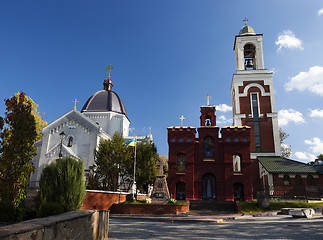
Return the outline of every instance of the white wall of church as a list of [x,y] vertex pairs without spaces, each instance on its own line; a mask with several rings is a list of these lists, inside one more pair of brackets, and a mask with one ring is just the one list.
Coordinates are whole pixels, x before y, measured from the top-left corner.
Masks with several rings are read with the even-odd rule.
[[130,123],[126,116],[122,114],[114,112],[84,112],[83,114],[89,118],[94,122],[98,123],[102,130],[112,137],[115,132],[117,132],[121,133],[124,137],[128,136],[129,132],[129,127]]

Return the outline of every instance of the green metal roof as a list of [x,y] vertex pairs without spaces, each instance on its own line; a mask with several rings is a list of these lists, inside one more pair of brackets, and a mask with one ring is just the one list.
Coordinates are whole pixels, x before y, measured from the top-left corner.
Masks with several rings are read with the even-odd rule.
[[259,156],[258,159],[259,161],[266,170],[271,173],[280,173],[301,174],[312,174],[319,173],[318,169],[310,165],[293,160],[287,159],[282,157],[276,156],[270,157],[272,156],[262,157]]

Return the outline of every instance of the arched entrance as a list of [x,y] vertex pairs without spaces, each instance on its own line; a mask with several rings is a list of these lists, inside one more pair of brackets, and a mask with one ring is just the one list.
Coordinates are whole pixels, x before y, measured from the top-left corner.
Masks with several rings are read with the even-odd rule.
[[239,183],[235,183],[233,186],[234,190],[234,200],[237,201],[243,201],[244,199],[243,188],[243,184]]
[[186,198],[186,186],[184,182],[178,182],[176,185],[176,199],[179,200],[185,200]]
[[214,175],[209,173],[210,174],[205,174],[202,179],[203,184],[202,189],[202,195],[203,199],[216,199],[216,182],[215,177]]

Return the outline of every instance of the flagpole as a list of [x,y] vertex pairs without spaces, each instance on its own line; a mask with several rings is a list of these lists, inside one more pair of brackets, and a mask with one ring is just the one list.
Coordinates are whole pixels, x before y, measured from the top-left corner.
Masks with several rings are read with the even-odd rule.
[[135,148],[134,159],[134,175],[133,190],[133,199],[135,199],[134,194],[135,196],[136,182],[135,178],[136,170],[136,135],[134,134],[135,143],[134,150]]

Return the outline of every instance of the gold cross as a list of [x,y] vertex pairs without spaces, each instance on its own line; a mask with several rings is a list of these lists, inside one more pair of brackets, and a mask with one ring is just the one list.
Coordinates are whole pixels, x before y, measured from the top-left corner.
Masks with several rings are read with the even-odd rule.
[[76,97],[74,102],[73,100],[74,104],[74,110],[76,110],[76,104],[80,101],[77,101]]
[[248,19],[246,17],[243,21],[245,22],[245,26],[247,26]]
[[112,71],[111,70],[115,68],[111,66],[113,65],[109,64],[108,67],[109,68],[105,68],[108,70],[108,77],[110,80],[110,75]]

